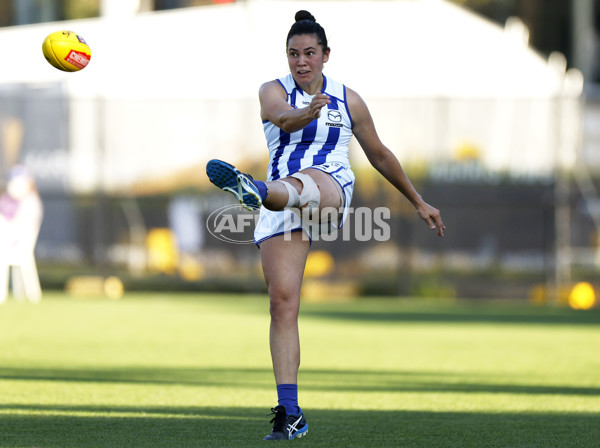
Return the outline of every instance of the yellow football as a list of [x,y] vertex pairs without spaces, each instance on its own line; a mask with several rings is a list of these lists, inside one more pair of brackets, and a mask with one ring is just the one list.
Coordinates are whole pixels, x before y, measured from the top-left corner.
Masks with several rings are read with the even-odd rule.
[[56,68],[63,71],[72,72],[81,70],[87,66],[91,58],[91,50],[82,37],[71,31],[57,31],[47,36],[43,42],[42,49],[44,56],[49,63]]

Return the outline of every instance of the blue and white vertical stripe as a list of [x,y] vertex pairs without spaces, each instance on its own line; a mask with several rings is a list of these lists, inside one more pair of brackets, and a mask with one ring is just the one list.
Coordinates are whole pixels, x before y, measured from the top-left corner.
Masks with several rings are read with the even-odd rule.
[[[308,167],[334,162],[349,166],[348,146],[352,136],[352,122],[346,98],[346,89],[344,85],[324,76],[324,86],[322,92],[328,95],[331,99],[331,104],[321,110],[320,118],[314,120],[301,130],[288,134],[268,121],[263,122],[264,130],[269,150],[270,159],[267,176],[267,180],[275,180],[288,176]],[[291,74],[278,80],[287,93],[287,101],[292,107],[300,109],[308,106],[313,97],[297,86]]]

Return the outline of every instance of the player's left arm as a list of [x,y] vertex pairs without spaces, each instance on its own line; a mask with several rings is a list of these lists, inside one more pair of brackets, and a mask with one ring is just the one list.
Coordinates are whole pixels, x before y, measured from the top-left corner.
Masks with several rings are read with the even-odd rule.
[[425,202],[412,184],[395,155],[382,143],[376,131],[374,123],[367,106],[363,99],[355,92],[347,88],[347,98],[353,124],[353,132],[372,166],[376,169],[412,203],[418,214],[432,230],[437,230],[438,236],[443,236],[445,228],[439,210]]

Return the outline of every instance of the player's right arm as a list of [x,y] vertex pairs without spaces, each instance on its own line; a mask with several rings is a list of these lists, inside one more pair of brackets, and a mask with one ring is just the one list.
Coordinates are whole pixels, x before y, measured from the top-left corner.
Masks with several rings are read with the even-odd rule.
[[322,108],[331,102],[328,96],[319,92],[314,97],[309,106],[297,110],[287,103],[287,94],[284,89],[278,81],[274,80],[266,83],[261,86],[259,92],[259,97],[261,109],[261,118],[263,121],[267,120],[274,124],[285,132],[291,133],[302,129],[314,120],[320,116],[321,107]]

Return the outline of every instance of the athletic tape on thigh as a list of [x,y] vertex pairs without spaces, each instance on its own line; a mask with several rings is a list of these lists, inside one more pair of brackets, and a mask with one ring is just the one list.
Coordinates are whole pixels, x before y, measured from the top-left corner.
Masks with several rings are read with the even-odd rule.
[[300,197],[298,192],[297,192],[296,188],[286,181],[280,180],[280,182],[282,182],[286,188],[288,192],[288,201],[286,205],[286,208],[293,207],[298,207],[300,201]]
[[319,206],[321,196],[320,191],[316,183],[311,176],[299,172],[291,175],[291,176],[300,180],[303,184],[303,188],[299,196],[299,206],[303,208],[303,207],[314,208]]

